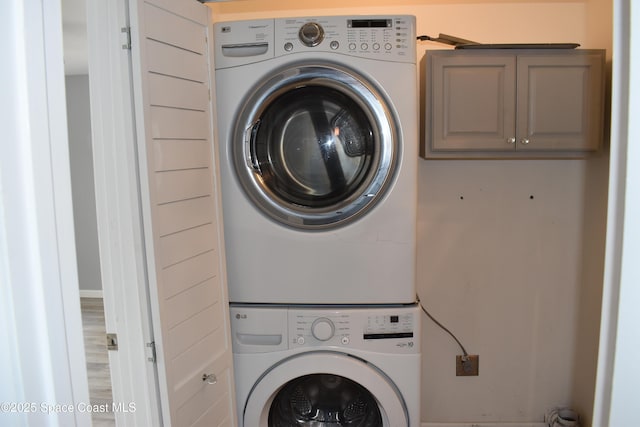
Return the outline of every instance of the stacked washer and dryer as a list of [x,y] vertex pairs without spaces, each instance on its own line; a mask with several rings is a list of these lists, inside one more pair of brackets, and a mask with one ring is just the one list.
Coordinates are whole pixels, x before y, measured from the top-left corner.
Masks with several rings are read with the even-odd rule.
[[419,426],[420,386],[420,310],[416,303],[415,275],[418,103],[414,16],[332,16],[223,22],[214,26],[217,112],[232,336],[239,424],[245,427],[270,426]]

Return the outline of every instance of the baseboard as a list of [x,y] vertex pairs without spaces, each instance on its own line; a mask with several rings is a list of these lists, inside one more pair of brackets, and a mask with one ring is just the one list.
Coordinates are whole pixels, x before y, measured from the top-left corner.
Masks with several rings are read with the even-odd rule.
[[103,291],[101,290],[87,290],[79,289],[79,294],[81,298],[103,298]]
[[467,423],[426,423],[422,422],[421,427],[549,427],[543,422],[526,422],[522,423],[504,422],[489,422]]

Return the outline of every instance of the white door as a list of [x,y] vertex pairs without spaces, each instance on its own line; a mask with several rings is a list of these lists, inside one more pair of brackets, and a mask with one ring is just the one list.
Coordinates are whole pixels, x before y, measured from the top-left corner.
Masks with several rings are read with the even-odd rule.
[[164,426],[235,426],[235,415],[224,252],[218,175],[213,146],[213,122],[210,79],[213,68],[209,46],[211,37],[210,10],[194,0],[131,0],[130,5],[134,103],[139,164],[141,201],[152,321],[157,354],[158,377]]

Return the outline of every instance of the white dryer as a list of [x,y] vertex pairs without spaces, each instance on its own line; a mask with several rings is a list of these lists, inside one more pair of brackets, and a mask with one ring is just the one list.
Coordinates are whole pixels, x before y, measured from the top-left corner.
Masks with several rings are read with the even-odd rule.
[[232,305],[230,309],[239,427],[322,426],[415,427],[420,426],[420,310],[416,305],[379,308],[303,308],[299,306],[270,306]]
[[418,100],[414,16],[334,16],[217,23],[214,28],[217,116],[230,302],[354,304],[387,303],[409,303],[415,301],[415,244],[418,141]]

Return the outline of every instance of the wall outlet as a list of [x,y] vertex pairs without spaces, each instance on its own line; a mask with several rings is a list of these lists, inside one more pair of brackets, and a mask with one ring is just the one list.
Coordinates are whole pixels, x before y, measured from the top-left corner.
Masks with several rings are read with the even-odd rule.
[[470,355],[466,356],[458,355],[456,358],[456,376],[479,376],[479,355]]

